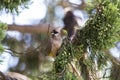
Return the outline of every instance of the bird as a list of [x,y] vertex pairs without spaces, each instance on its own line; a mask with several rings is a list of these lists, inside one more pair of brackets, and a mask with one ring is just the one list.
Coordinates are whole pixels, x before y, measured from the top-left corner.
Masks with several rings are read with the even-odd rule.
[[59,27],[53,30],[52,30],[50,39],[51,45],[51,50],[49,54],[49,56],[54,58],[55,56],[56,58],[57,53],[61,46],[63,41],[66,37],[70,40],[68,41],[73,41],[74,38],[77,32],[77,30],[80,28],[78,27],[79,25],[78,21],[79,22],[78,20],[80,19],[78,18],[74,15],[73,11],[67,11],[63,19],[64,27],[62,28]]
[[61,32],[61,28],[58,28],[54,29],[51,33],[50,41],[51,43],[51,50],[49,54],[49,56],[54,58],[55,56],[56,58],[57,52],[60,48],[62,44],[63,38],[62,40]]

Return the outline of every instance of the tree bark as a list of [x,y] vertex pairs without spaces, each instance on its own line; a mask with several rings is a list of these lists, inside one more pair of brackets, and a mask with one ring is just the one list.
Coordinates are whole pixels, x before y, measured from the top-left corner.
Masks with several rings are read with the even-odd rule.
[[18,31],[24,33],[34,33],[38,34],[42,33],[46,34],[44,33],[48,33],[55,29],[56,27],[52,25],[48,24],[32,25],[20,25],[8,24],[8,31]]
[[[15,78],[15,80],[32,80],[28,77],[25,75],[16,72],[8,72],[6,73],[7,76],[11,77],[11,78]],[[12,80],[14,80],[14,79],[12,79]],[[8,79],[7,79],[8,80]],[[11,79],[10,80],[11,80]]]

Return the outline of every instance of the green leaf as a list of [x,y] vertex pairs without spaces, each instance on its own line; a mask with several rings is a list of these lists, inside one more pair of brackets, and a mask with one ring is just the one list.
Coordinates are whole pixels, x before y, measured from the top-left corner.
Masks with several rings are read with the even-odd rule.
[[3,46],[0,44],[0,52],[1,54],[4,50]]

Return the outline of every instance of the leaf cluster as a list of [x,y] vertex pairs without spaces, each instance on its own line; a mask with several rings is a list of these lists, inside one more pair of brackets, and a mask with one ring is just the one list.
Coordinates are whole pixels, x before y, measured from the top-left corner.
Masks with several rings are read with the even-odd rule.
[[0,10],[4,10],[4,8],[6,12],[8,12],[15,13],[13,12],[19,13],[19,7],[20,5],[22,9],[27,8],[28,8],[28,2],[31,0],[0,0]]
[[66,39],[63,43],[63,44],[61,48],[58,52],[58,55],[55,60],[54,65],[55,73],[60,74],[62,75],[60,75],[61,77],[58,76],[57,78],[60,78],[57,80],[69,80],[67,79],[72,80],[77,80],[77,77],[72,73],[70,73],[68,69],[69,69],[68,66],[69,63],[70,65],[71,61],[74,61],[74,63],[76,58],[80,58],[81,54],[82,55],[80,51],[79,47],[73,45],[70,41]]
[[[119,23],[120,21],[119,6],[118,4],[112,3],[108,0],[104,1],[105,0],[99,0],[98,3],[100,4],[96,5],[95,9],[93,9],[94,13],[92,13],[84,28],[78,32],[77,37],[77,41],[74,43],[78,46],[79,45],[83,46],[81,48],[81,50],[86,51],[87,48],[89,48],[90,56],[88,61],[87,62],[90,61],[89,64],[95,64],[93,63],[96,59],[97,60],[97,64],[99,69],[103,68],[106,64],[107,66],[107,60],[108,62],[109,58],[107,54],[105,54],[108,49],[114,46],[115,43],[120,40],[119,36],[120,28],[120,23]],[[86,61],[84,62],[86,63]]]
[[95,9],[95,14],[92,14],[92,15],[86,24],[85,28],[79,31],[78,34],[78,45],[84,45],[83,49],[84,48],[87,48],[89,45],[92,49],[94,53],[95,52],[99,50],[99,51],[102,50],[108,49],[114,45],[114,43],[120,40],[118,33],[119,30],[120,32],[120,27],[119,29],[120,23],[119,24],[120,20],[120,17],[119,12],[118,5],[115,4],[110,2],[111,1],[104,1],[102,2],[98,5],[97,6]]
[[7,29],[7,25],[4,23],[0,22],[0,52],[2,52],[4,50],[1,43],[1,39],[2,41],[5,36],[5,33]]
[[67,43],[68,44],[64,44],[63,42],[63,45],[61,49],[60,49],[58,53],[59,53],[55,60],[55,66],[56,72],[61,72],[66,68],[67,64],[73,60],[74,56],[74,50],[72,44],[67,40],[66,39]]

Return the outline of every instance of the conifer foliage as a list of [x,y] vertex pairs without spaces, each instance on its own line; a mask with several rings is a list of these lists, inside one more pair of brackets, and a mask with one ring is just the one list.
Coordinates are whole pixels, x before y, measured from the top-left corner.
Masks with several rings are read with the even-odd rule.
[[[73,43],[65,42],[68,43],[63,46],[62,47],[57,58],[56,59],[56,63],[55,65],[58,72],[60,71],[61,72],[65,69],[67,69],[66,65],[73,61],[75,58],[79,61],[80,72],[83,78],[83,80],[90,80],[94,79],[95,80],[99,80],[95,73],[97,73],[96,67],[98,68],[100,70],[104,68],[107,64],[108,63],[106,62],[111,60],[111,58],[106,52],[112,47],[114,47],[115,43],[120,40],[119,36],[120,26],[120,19],[119,8],[119,4],[118,6],[119,1],[116,1],[116,3],[112,2],[109,0],[95,0],[96,4],[93,9],[94,12],[90,14],[90,17],[86,24],[86,25],[83,29],[78,31],[75,42]],[[85,58],[86,53],[87,51],[87,58]],[[68,80],[74,80],[72,79],[68,78],[70,79]],[[95,68],[95,66],[92,65],[97,65]],[[89,76],[92,75],[92,78]],[[88,48],[89,50],[89,51],[87,50]]]

